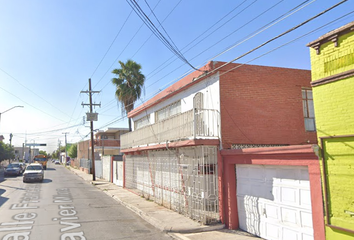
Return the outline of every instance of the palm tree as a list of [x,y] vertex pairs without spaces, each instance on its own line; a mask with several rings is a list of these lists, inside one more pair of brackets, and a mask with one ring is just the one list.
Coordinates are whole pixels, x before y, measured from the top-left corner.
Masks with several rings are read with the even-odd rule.
[[[120,61],[121,69],[115,69],[111,72],[117,76],[117,78],[112,78],[112,83],[116,85],[116,90],[115,94],[118,100],[124,108],[125,112],[127,113],[134,109],[134,102],[140,98],[145,79],[145,76],[141,72],[141,65],[131,60],[127,60],[126,64]],[[131,122],[128,118],[129,127],[129,131],[131,131]]]

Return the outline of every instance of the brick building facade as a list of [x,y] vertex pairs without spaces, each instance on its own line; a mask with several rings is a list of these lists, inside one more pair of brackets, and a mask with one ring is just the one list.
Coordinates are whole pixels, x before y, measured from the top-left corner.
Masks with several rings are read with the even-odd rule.
[[[304,126],[303,111],[301,100],[302,89],[311,89],[310,82],[311,75],[310,71],[306,70],[250,65],[241,65],[233,64],[222,68],[219,72],[220,80],[220,105],[222,132],[222,143],[224,149],[233,148],[238,144],[249,145],[283,145],[306,144],[312,144],[317,142],[315,131],[306,131]],[[216,63],[213,67],[219,67],[223,63]],[[228,71],[233,68],[234,70]]]

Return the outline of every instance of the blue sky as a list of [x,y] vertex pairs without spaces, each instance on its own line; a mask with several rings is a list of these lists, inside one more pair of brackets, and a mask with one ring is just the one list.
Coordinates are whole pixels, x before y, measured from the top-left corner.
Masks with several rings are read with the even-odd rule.
[[[51,152],[57,148],[59,140],[64,145],[64,132],[68,132],[67,140],[71,143],[86,139],[89,132],[89,123],[83,124],[83,118],[89,107],[82,107],[81,103],[88,103],[88,95],[79,93],[88,89],[88,79],[91,78],[93,90],[102,91],[94,96],[95,103],[101,103],[101,108],[94,109],[99,113],[99,121],[94,122],[94,129],[103,129],[107,127],[127,127],[127,120],[123,115],[114,95],[115,89],[111,82],[112,70],[118,67],[118,60],[125,62],[129,58],[142,65],[142,72],[146,77],[144,94],[136,106],[147,100],[191,70],[190,66],[181,61],[159,41],[143,23],[126,1],[118,0],[93,1],[75,0],[47,1],[41,0],[0,0],[0,113],[19,105],[25,107],[13,109],[1,115],[0,132],[5,138],[5,143],[9,143],[9,134],[13,133],[13,145],[20,146],[24,143],[46,143],[48,146],[40,149]],[[205,65],[210,59],[228,62],[274,37],[310,18],[339,2],[339,0],[318,0],[306,1],[307,5],[260,33],[250,38],[266,24],[283,15],[304,1],[290,0],[222,0],[217,2],[208,0],[140,0],[138,3],[154,24],[160,26],[146,5],[148,3],[174,43],[192,65],[198,67]],[[239,63],[306,69],[311,69],[307,43],[316,39],[322,35],[354,20],[354,13],[327,25],[332,21],[354,10],[353,0],[349,0],[343,4],[294,31],[237,61]],[[251,62],[251,60],[284,44],[285,46]],[[221,55],[217,56],[232,45],[238,45]],[[285,44],[312,31],[313,32],[291,43]]]

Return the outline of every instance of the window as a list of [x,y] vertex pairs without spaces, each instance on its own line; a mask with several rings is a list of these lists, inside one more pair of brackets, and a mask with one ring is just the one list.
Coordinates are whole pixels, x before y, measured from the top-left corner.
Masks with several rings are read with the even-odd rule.
[[315,123],[314,108],[313,101],[312,90],[308,89],[302,89],[302,94],[303,112],[304,116],[305,130],[308,131],[315,131],[316,129]]
[[156,112],[156,122],[161,121],[179,113],[181,113],[181,101],[177,101],[161,109]]
[[144,117],[139,119],[134,122],[135,125],[135,129],[138,129],[144,127],[148,125],[150,125],[150,115],[148,115]]

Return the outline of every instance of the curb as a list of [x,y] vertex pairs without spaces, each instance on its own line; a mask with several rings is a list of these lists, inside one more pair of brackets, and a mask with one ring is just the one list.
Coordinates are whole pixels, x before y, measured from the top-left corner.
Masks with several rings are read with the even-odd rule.
[[[224,224],[220,224],[209,226],[201,225],[201,227],[188,229],[168,228],[164,225],[164,222],[159,220],[155,218],[150,217],[149,214],[146,213],[140,209],[122,200],[118,197],[106,191],[102,191],[104,192],[109,196],[111,197],[124,206],[138,215],[156,228],[163,232],[168,233],[193,233],[206,232],[224,229],[225,225]],[[91,180],[91,184],[95,185]]]

